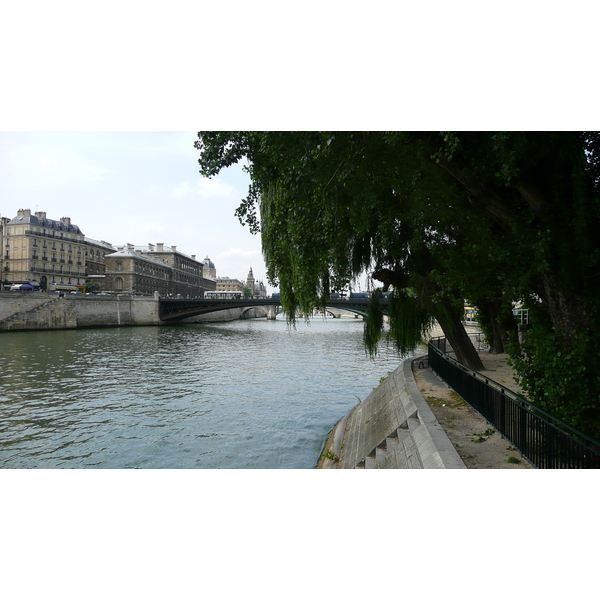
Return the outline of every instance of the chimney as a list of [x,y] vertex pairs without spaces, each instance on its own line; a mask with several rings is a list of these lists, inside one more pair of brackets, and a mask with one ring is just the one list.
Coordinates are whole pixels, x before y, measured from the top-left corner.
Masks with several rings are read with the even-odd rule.
[[148,251],[153,252],[155,248],[154,244],[148,243]]
[[176,252],[176,246],[172,245],[171,247],[173,252]]
[[46,219],[46,212],[42,211],[37,211],[39,212],[35,212],[35,216],[42,219]]
[[29,209],[20,209],[19,208],[17,217],[30,217],[31,215],[31,210]]
[[162,252],[164,251],[163,249],[164,243],[157,243],[156,246],[157,246],[157,250],[158,252]]
[[191,255],[191,258],[194,260],[196,260],[196,255]]
[[69,217],[63,217],[60,219],[61,223],[62,223],[66,225],[71,225],[71,218]]

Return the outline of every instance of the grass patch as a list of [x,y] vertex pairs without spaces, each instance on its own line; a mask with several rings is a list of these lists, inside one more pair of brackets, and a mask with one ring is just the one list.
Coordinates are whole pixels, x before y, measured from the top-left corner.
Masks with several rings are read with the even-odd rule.
[[471,438],[471,441],[478,443],[483,443],[491,436],[495,433],[495,429],[491,428],[487,428],[484,432],[473,434],[467,434],[467,437]]
[[337,462],[340,460],[338,456],[330,450],[329,450],[322,453],[321,458],[326,459],[333,460],[331,461]]
[[465,402],[461,396],[453,390],[450,390],[449,394],[453,401],[454,401],[455,405],[463,405],[466,403]]

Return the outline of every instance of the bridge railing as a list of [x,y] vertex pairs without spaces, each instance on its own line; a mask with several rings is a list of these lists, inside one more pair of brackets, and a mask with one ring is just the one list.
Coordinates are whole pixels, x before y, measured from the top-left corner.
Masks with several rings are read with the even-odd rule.
[[428,359],[430,367],[451,387],[489,422],[507,439],[537,468],[600,468],[600,442],[571,427],[500,384],[461,364],[446,353],[446,338],[432,338],[428,344]]

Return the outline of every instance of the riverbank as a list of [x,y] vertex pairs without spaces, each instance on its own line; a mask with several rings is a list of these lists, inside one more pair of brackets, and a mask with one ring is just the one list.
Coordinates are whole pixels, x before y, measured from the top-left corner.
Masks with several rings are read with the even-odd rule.
[[[73,329],[91,327],[157,326],[164,325],[160,318],[159,301],[158,296],[147,297],[122,295],[113,296],[75,295],[67,294],[63,296],[53,292],[20,292],[0,291],[0,331],[20,331],[66,329]],[[262,318],[267,316],[267,309],[264,305],[251,308],[234,308],[185,319],[180,323],[213,323],[233,321],[243,318]]]
[[92,327],[111,327],[160,325],[158,298],[150,297],[73,295],[69,294],[62,296],[58,293],[28,292],[3,292],[0,296],[0,331],[15,331],[69,329]]
[[[430,369],[425,356],[408,359],[362,402],[336,424],[326,440],[317,468],[457,468],[482,469],[531,469],[531,464],[478,413],[465,402]],[[508,355],[493,355],[486,351],[479,351],[486,370],[481,372],[503,386],[519,393],[523,392],[514,380],[514,371],[507,362]],[[428,457],[434,455],[450,457],[449,443],[460,459],[428,461]],[[427,423],[425,435],[416,429]],[[402,454],[398,451],[399,439],[403,447]],[[348,459],[348,448],[352,448],[353,455]],[[361,452],[365,453],[364,460],[357,459]],[[372,433],[375,424],[377,431]],[[405,398],[408,391],[410,398]]]
[[318,468],[350,469],[363,468],[399,469],[462,469],[466,467],[418,389],[412,370],[413,359],[407,359],[391,373],[361,402],[335,425],[328,438]]

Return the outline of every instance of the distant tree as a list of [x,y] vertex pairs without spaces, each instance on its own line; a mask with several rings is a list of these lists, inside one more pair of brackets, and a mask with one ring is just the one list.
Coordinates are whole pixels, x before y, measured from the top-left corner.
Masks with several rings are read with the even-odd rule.
[[101,291],[101,286],[98,282],[94,281],[87,280],[86,283],[86,289],[87,293],[96,293],[100,291]]
[[[280,287],[282,304],[290,316],[322,304],[331,291],[340,290],[363,271],[372,272],[392,293],[397,312],[391,317],[390,332],[400,351],[407,349],[435,316],[463,362],[480,370],[481,365],[459,322],[465,298],[477,306],[483,325],[497,352],[509,347],[529,397],[580,426],[592,424],[599,407],[600,394],[598,328],[600,289],[598,229],[600,225],[598,182],[600,178],[600,142],[598,134],[526,132],[505,133],[305,132],[201,132],[196,143],[202,175],[210,176],[246,157],[251,181],[247,197],[242,200],[236,215],[255,232],[260,229],[269,280]],[[532,309],[533,325],[526,346],[519,348],[511,305],[519,299]],[[372,349],[382,332],[375,304],[366,325],[366,342]],[[548,353],[576,371],[578,375],[566,378],[561,370],[547,370]]]

